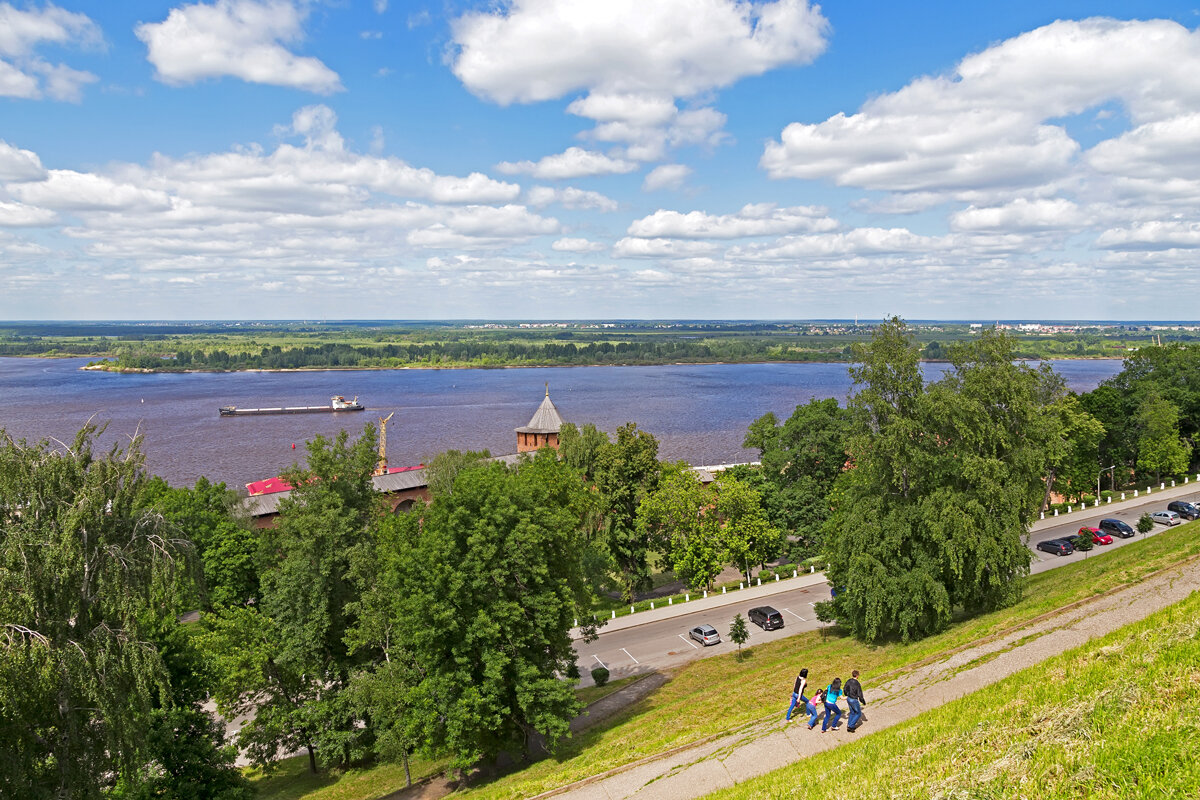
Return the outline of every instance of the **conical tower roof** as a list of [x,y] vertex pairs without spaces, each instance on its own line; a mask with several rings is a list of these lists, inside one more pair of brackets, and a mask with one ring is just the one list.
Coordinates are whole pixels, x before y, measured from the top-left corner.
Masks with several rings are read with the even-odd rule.
[[543,434],[558,433],[563,423],[563,419],[550,398],[547,382],[545,397],[529,422],[526,426],[514,430],[519,433],[539,433]]

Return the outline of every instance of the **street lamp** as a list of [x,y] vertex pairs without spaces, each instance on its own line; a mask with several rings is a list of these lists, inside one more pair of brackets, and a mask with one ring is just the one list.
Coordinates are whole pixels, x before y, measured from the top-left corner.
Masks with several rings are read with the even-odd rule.
[[[1100,494],[1100,482],[1103,472],[1113,470],[1116,465],[1111,465],[1108,467],[1104,468],[1098,473],[1097,482],[1097,491],[1096,496],[1098,501]],[[1115,492],[1115,472],[1112,476],[1113,487]]]

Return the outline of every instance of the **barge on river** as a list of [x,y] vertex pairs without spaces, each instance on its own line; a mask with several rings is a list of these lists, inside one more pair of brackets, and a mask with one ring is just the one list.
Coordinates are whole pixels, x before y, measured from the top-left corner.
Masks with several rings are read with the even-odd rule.
[[349,402],[343,396],[339,395],[331,398],[330,404],[322,406],[278,407],[270,408],[239,408],[235,406],[223,406],[219,408],[219,416],[241,416],[287,414],[322,413],[352,411],[363,411],[365,407],[358,403],[357,395]]

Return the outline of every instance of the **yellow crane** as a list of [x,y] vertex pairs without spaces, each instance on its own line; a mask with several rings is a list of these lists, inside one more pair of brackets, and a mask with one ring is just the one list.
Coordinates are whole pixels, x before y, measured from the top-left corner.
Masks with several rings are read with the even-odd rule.
[[387,424],[394,415],[394,411],[385,418],[380,418],[378,456],[378,464],[373,474],[377,476],[386,474],[387,466],[386,446]]

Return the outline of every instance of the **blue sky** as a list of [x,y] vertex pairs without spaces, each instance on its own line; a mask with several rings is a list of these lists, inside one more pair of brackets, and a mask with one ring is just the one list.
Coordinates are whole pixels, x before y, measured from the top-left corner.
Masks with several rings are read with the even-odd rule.
[[0,318],[824,318],[899,314],[912,318],[1187,318],[1200,282],[1195,266],[1200,230],[1200,13],[1177,2],[977,4],[702,0],[515,0],[485,3],[364,0],[221,0],[175,4],[144,2],[0,2]]

